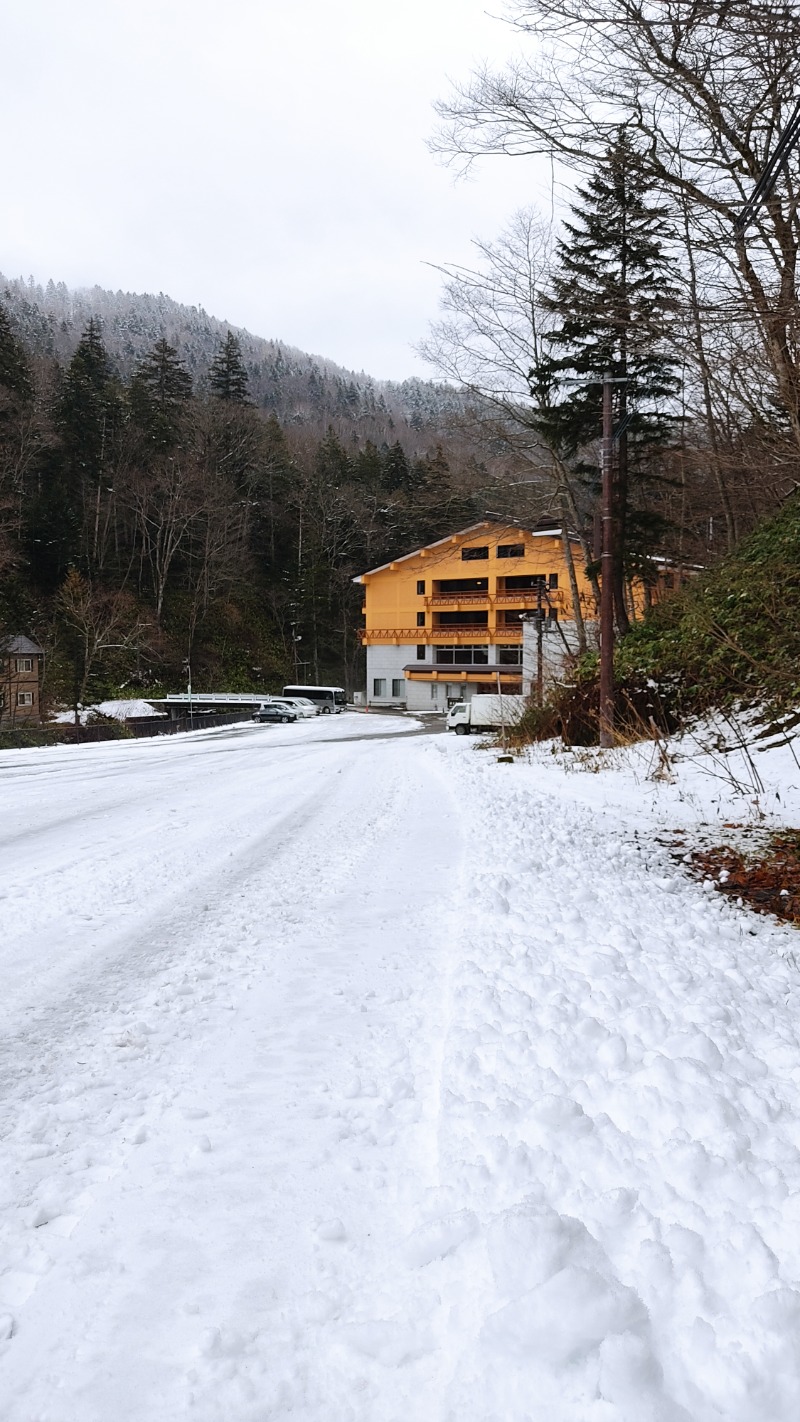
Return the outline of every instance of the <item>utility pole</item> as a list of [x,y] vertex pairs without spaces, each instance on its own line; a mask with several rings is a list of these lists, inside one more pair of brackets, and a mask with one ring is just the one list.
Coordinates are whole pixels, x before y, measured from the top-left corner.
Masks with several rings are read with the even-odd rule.
[[[614,443],[612,386],[627,384],[627,376],[617,377],[607,371],[602,379],[602,429],[601,452],[602,479],[601,512],[602,533],[600,607],[600,686],[599,709],[599,745],[605,749],[614,745],[614,684],[613,665],[614,643],[614,606],[613,593],[616,533],[614,501],[613,454]],[[563,382],[569,385],[584,385],[590,382],[580,378],[569,378]],[[616,433],[621,433],[624,424]]]
[[601,454],[602,466],[602,543],[601,566],[601,613],[599,739],[600,747],[608,748],[614,745],[614,604],[613,597],[615,541],[613,485],[613,451],[612,376],[608,372],[603,379],[603,416]]
[[542,583],[541,574],[537,580],[537,610],[536,614],[537,624],[537,681],[536,704],[540,709],[543,705],[543,616]]

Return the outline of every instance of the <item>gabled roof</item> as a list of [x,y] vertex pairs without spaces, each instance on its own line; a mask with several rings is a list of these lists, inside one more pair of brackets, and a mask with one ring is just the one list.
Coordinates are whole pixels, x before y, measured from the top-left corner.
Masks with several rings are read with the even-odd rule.
[[44,649],[32,640],[23,635],[19,635],[0,642],[0,650],[7,655],[44,655]]
[[532,537],[559,536],[561,532],[561,526],[556,524],[551,527],[538,526],[532,530],[511,520],[506,521],[499,520],[484,520],[454,532],[441,539],[393,559],[381,565],[353,578],[353,583],[360,583],[363,578],[372,576],[428,552],[438,549],[467,535],[492,528],[508,530],[527,531]]

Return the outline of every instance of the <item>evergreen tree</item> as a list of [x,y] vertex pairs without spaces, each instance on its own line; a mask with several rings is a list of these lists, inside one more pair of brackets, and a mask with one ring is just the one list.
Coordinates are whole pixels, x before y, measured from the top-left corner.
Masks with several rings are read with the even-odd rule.
[[[639,502],[652,471],[655,447],[666,444],[671,423],[666,411],[678,388],[674,360],[667,349],[670,318],[676,307],[675,269],[665,247],[670,234],[663,208],[657,205],[642,161],[623,127],[572,209],[573,220],[564,224],[567,236],[558,243],[556,270],[545,305],[557,319],[550,354],[531,371],[531,390],[539,409],[538,428],[565,457],[572,460],[600,434],[602,415],[602,376],[609,371],[615,380],[615,415],[618,432],[615,484],[616,541],[619,552],[615,574],[615,612],[621,632],[629,629],[623,592],[625,559],[630,570],[647,550],[633,534],[637,528],[650,548],[660,532],[657,518],[641,507],[632,519],[630,484],[635,480]],[[559,400],[559,379],[568,372],[580,382]]]
[[242,356],[240,343],[237,337],[229,330],[226,339],[211,364],[209,375],[209,383],[212,394],[219,400],[237,404],[250,404],[248,394],[249,380]]
[[166,446],[173,444],[179,435],[182,414],[192,395],[192,379],[174,348],[162,337],[139,364],[131,382],[129,396],[131,407],[135,418],[157,445]]
[[384,479],[386,487],[389,492],[408,492],[411,484],[411,472],[408,460],[401,443],[397,441],[387,450],[384,461]]
[[104,460],[104,452],[108,442],[110,418],[118,413],[118,394],[110,362],[101,337],[99,322],[90,319],[67,370],[56,413],[68,461],[76,473],[95,473]]
[[56,422],[61,438],[61,458],[52,465],[52,489],[43,492],[51,509],[62,505],[66,525],[82,531],[83,546],[80,551],[87,562],[97,555],[100,508],[116,457],[122,419],[122,405],[119,388],[101,337],[99,322],[90,319],[67,370],[56,409]]
[[315,462],[317,473],[325,484],[337,488],[351,481],[352,475],[351,463],[346,451],[331,427],[327,434],[318,446]]
[[33,395],[33,384],[29,362],[26,353],[14,334],[7,314],[4,307],[0,304],[0,387],[25,402],[29,401]]
[[380,488],[383,482],[383,463],[380,452],[372,440],[367,440],[363,448],[356,453],[353,460],[353,478],[356,483],[371,490],[376,490]]

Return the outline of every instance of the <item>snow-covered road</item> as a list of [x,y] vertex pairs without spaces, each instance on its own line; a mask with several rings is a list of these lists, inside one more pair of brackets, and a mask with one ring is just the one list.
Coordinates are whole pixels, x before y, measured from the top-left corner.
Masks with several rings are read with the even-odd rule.
[[3,1093],[0,1180],[0,1406],[5,1422],[268,1422],[795,1422],[800,1412],[800,987],[792,932],[742,913],[679,874],[648,833],[659,819],[648,799],[537,764],[506,766],[451,736],[406,737],[407,721],[349,716],[283,729],[248,726],[160,740],[0,755],[0,1014]]

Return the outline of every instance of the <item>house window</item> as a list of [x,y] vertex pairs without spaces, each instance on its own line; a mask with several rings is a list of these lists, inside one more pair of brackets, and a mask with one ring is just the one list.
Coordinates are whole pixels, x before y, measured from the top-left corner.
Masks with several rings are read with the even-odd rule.
[[497,558],[519,558],[524,557],[525,550],[523,542],[522,543],[508,544],[498,545],[496,551]]
[[558,573],[550,573],[548,579],[548,585],[551,590],[558,590]]
[[424,661],[426,653],[426,647],[423,643],[422,645],[417,645],[416,650],[416,657],[418,661]]
[[392,679],[392,698],[402,698],[405,694],[405,681],[403,677],[399,679]]
[[33,663],[32,658],[16,658],[16,669],[17,673],[30,672],[33,670]]
[[33,693],[31,692],[21,691],[17,693],[17,706],[33,706]]
[[674,575],[671,573],[664,573],[664,585],[666,589],[674,589]]
[[475,546],[471,547],[463,547],[461,551],[461,556],[463,561],[469,561],[488,560],[489,556],[489,550],[488,546]]
[[425,580],[417,580],[416,589],[418,595],[425,595]]
[[425,612],[417,612],[416,617],[416,623],[418,627],[425,627]]
[[382,678],[373,678],[373,697],[384,697],[386,694],[386,679]]

